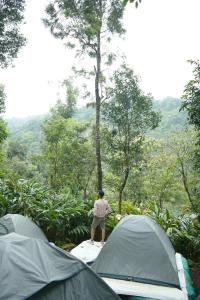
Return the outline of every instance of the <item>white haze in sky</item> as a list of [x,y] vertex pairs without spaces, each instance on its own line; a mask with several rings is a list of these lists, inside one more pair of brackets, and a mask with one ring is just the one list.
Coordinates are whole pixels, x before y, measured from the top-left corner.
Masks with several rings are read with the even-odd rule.
[[[192,78],[192,66],[186,61],[189,59],[198,59],[200,55],[200,41],[199,36],[200,20],[199,16],[200,8],[200,0],[143,0],[137,11],[133,4],[128,5],[126,11],[124,18],[124,24],[127,31],[124,39],[117,42],[118,47],[123,51],[127,58],[128,63],[141,78],[141,87],[145,93],[151,93],[155,99],[159,99],[169,96],[181,98],[185,84]],[[6,117],[14,117],[35,115],[46,113],[55,104],[58,97],[62,95],[61,82],[70,75],[74,59],[73,53],[70,49],[66,49],[63,42],[55,39],[43,25],[41,19],[44,15],[44,9],[49,0],[27,0],[27,7],[25,15],[26,19],[26,23],[22,29],[28,40],[27,45],[19,52],[18,59],[14,60],[15,68],[10,67],[6,70],[1,70],[0,75],[0,82],[5,85],[7,95],[6,106]],[[80,100],[79,105],[85,105],[85,100]]]

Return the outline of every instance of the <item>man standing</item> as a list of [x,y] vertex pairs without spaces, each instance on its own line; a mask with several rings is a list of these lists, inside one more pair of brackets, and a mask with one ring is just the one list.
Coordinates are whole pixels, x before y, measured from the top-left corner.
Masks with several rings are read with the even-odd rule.
[[98,191],[98,200],[95,201],[93,211],[93,221],[91,227],[91,239],[89,242],[92,244],[94,244],[94,239],[95,233],[97,226],[99,226],[101,227],[102,237],[101,243],[104,244],[105,236],[105,219],[107,214],[111,212],[111,209],[109,205],[108,204],[107,200],[104,199],[104,192],[102,191]]

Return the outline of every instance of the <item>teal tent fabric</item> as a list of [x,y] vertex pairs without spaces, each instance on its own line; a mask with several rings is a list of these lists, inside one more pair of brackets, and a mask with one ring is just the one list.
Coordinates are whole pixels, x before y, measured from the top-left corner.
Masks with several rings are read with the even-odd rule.
[[191,300],[195,300],[196,298],[196,293],[192,285],[192,281],[191,280],[189,268],[187,260],[182,256],[181,257],[183,265],[185,278],[186,282],[186,287],[188,295],[188,299]]
[[174,249],[169,239],[166,234],[159,225],[154,222],[149,216],[130,215],[125,217],[120,221],[111,234],[96,260],[92,265],[93,270],[103,277],[107,277],[128,280],[132,280],[144,283],[158,284],[158,285],[179,287],[179,282]]
[[48,241],[45,235],[41,229],[29,218],[22,215],[16,214],[8,214],[0,218],[0,236],[13,232],[22,235],[29,237],[41,239],[45,241]]
[[120,300],[119,296],[114,293],[98,275],[82,262],[65,251],[46,242],[40,239],[34,239],[19,235],[15,233],[11,233],[0,237],[0,300],[23,300],[27,299],[42,300],[92,300],[96,299],[103,300]]

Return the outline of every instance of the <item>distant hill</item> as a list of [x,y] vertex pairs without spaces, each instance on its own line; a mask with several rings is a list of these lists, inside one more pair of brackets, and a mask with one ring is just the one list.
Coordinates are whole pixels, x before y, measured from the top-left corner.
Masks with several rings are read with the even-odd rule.
[[154,101],[153,105],[155,110],[161,113],[162,119],[159,125],[159,127],[149,133],[152,136],[156,138],[160,138],[171,133],[172,132],[183,128],[187,123],[187,113],[183,111],[179,111],[182,103],[181,99],[169,97],[166,98],[162,99],[163,100]]
[[[42,124],[44,120],[45,116],[41,115],[37,116],[22,118],[18,118],[6,119],[7,125],[10,133],[9,138],[10,140],[17,141],[27,146],[29,153],[34,153],[39,151],[42,137]],[[183,128],[186,124],[187,118],[187,114],[184,112],[179,112],[181,104],[181,99],[171,98],[169,97],[162,100],[154,101],[153,105],[155,110],[161,113],[162,117],[159,127],[152,131],[148,133],[151,137],[160,138],[178,129]],[[83,107],[78,109],[74,115],[75,118],[83,122],[89,121],[95,117],[95,109],[90,107]]]
[[35,116],[22,118],[16,118],[6,119],[7,126],[9,131],[9,135],[8,140],[17,141],[22,144],[26,144],[29,153],[34,153],[39,151],[42,135],[42,131],[41,127],[44,119],[45,118],[44,114],[39,116]]

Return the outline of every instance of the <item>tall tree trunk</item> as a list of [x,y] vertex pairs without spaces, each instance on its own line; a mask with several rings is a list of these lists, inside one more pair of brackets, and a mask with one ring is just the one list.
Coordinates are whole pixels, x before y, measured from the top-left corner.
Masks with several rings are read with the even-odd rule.
[[51,179],[51,187],[55,189],[59,188],[58,187],[58,143],[55,143],[55,147],[54,151],[55,155],[53,161],[53,171],[50,177]]
[[119,201],[118,205],[119,213],[120,215],[121,213],[122,199],[123,191],[126,185],[129,174],[129,168],[126,168],[125,173],[124,179],[119,191]]
[[161,192],[160,192],[158,201],[160,210],[162,211],[163,209],[163,200],[165,192],[167,188],[170,183],[170,182],[169,178],[161,187]]
[[101,149],[100,130],[100,115],[101,103],[101,99],[99,91],[99,87],[101,72],[101,52],[100,45],[101,41],[100,36],[100,31],[97,38],[97,52],[96,61],[97,63],[95,81],[95,87],[96,107],[96,157],[97,177],[97,184],[98,190],[102,190],[102,175],[101,156]]
[[190,203],[192,207],[193,211],[197,212],[197,211],[193,202],[189,189],[187,181],[187,178],[184,167],[182,160],[180,163],[181,165],[181,172],[183,184],[188,197]]
[[87,187],[84,187],[83,192],[83,200],[86,200],[87,198]]
[[90,170],[89,177],[88,175],[86,183],[83,189],[84,193],[83,195],[83,199],[86,200],[87,198],[87,191],[88,185],[92,175],[95,168],[95,166]]

